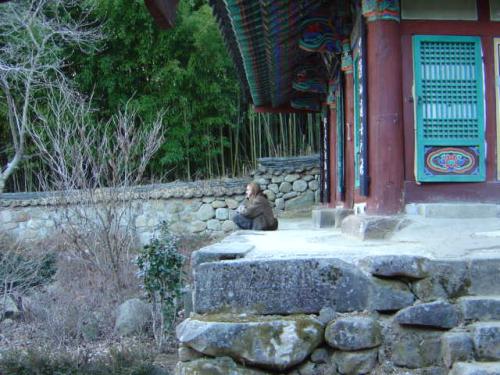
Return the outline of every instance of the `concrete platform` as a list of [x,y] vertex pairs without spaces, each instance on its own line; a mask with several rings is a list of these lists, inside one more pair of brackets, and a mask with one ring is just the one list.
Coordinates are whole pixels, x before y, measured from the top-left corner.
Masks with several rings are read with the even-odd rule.
[[254,248],[245,255],[245,259],[272,259],[304,257],[336,257],[349,262],[371,255],[399,255],[403,254],[424,256],[431,259],[500,258],[500,218],[462,219],[448,219],[430,218],[414,215],[407,215],[404,227],[388,238],[380,240],[362,240],[343,235],[339,228],[314,228],[311,218],[287,219],[280,219],[279,231],[271,232],[239,231],[227,237],[223,242],[232,242],[251,244]]

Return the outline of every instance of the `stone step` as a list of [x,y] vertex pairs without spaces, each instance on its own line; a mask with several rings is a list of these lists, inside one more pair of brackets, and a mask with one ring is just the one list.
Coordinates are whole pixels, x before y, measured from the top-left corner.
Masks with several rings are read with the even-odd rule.
[[500,295],[500,257],[488,257],[471,259],[469,262],[469,268],[471,284],[468,293],[469,295],[482,296],[496,296]]
[[500,320],[500,296],[470,296],[468,297],[462,297],[457,300],[457,304],[464,320],[467,321],[485,321]]
[[429,218],[438,218],[459,219],[470,218],[468,219],[481,218],[491,218],[498,217],[500,213],[500,205],[493,204],[471,203],[466,204],[462,203],[420,203],[418,204],[408,204],[405,209],[407,214],[415,214]]
[[500,361],[500,322],[479,322],[481,323],[476,323],[470,326],[477,359],[488,361],[489,360],[496,361]]
[[478,363],[477,362],[473,363],[459,362],[455,363],[452,369],[448,375],[500,375],[500,362]]

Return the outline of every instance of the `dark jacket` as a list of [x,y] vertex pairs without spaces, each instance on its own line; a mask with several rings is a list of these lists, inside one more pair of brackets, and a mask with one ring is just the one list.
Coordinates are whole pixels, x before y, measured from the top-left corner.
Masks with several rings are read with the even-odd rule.
[[277,230],[278,222],[273,213],[272,208],[268,200],[264,194],[260,193],[254,198],[248,201],[245,207],[242,211],[241,214],[249,218],[253,219],[252,230]]

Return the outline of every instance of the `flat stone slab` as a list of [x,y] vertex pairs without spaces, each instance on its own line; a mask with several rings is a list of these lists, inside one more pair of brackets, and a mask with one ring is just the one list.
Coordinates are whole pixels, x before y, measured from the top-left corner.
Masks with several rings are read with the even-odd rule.
[[211,262],[222,260],[227,260],[243,258],[246,254],[250,252],[254,247],[253,245],[247,243],[227,242],[223,242],[205,247],[192,253],[191,258],[191,263],[192,267],[195,267],[202,263]]
[[448,375],[500,375],[500,362],[488,363],[469,363],[459,362],[455,363],[452,369]]
[[498,256],[499,250],[497,250],[497,257],[479,258],[471,259],[469,264],[471,285],[469,290],[471,295],[492,296],[496,296],[500,295],[500,259]]
[[349,316],[337,319],[329,324],[326,328],[325,333],[325,339],[331,347],[345,351],[354,351],[374,348],[382,344],[382,337],[381,328],[376,320],[370,317],[360,316]]
[[297,259],[240,260],[205,263],[198,266],[194,273],[194,311],[199,314],[228,312],[237,313],[272,314],[283,315],[299,313],[318,313],[324,307],[330,307],[339,312],[363,311],[376,306],[376,310],[385,311],[396,309],[392,304],[396,303],[398,309],[411,303],[414,297],[409,291],[391,287],[385,283],[381,285],[372,277],[365,274],[353,265],[335,258],[319,258],[313,259],[295,258]]
[[265,316],[210,315],[206,316],[195,316],[184,321],[177,327],[177,337],[181,343],[190,347],[198,352],[215,357],[221,357],[228,356],[240,362],[254,366],[278,370],[283,370],[294,366],[304,361],[323,340],[324,330],[323,324],[314,318],[306,315],[300,315],[283,317],[277,316]]

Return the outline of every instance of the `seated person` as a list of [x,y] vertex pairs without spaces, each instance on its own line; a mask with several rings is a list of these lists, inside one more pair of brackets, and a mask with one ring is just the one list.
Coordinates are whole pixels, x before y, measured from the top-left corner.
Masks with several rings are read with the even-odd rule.
[[233,220],[238,227],[242,229],[265,230],[276,230],[278,227],[278,222],[273,213],[272,208],[265,194],[260,189],[260,187],[257,183],[253,182],[246,186],[246,197],[247,199],[243,205],[238,208],[237,213]]

